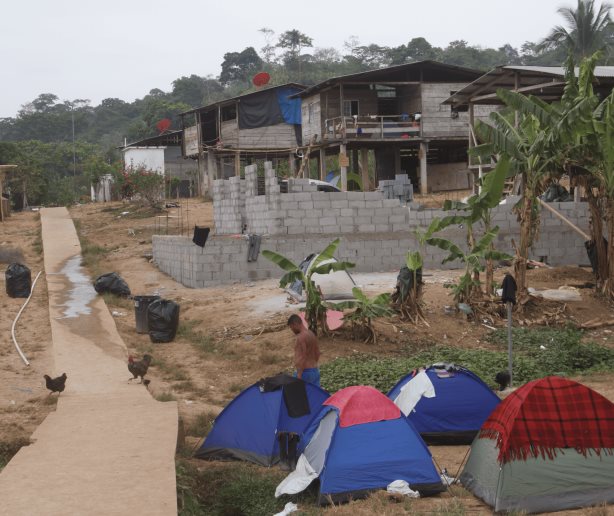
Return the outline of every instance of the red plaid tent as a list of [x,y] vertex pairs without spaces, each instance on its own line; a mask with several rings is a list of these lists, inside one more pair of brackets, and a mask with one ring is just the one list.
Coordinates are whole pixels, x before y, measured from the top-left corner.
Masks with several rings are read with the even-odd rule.
[[552,376],[530,382],[521,387],[508,396],[493,412],[485,422],[480,431],[480,437],[496,439],[499,452],[498,459],[500,463],[540,456],[552,459],[560,448],[572,448],[585,455],[590,452],[612,454],[614,447],[614,404],[595,391],[579,383],[559,377]]

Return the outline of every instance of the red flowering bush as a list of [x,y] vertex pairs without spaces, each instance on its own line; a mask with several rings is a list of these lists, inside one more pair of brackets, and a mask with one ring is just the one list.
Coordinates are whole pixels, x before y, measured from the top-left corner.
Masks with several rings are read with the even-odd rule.
[[164,176],[154,171],[149,170],[142,166],[126,168],[115,175],[115,189],[118,195],[123,199],[131,200],[138,199],[151,206],[156,206],[162,198],[164,183]]

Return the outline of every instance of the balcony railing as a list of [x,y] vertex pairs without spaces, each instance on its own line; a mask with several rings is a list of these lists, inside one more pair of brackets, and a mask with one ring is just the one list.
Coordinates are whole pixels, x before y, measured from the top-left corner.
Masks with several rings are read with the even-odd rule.
[[421,136],[421,128],[419,115],[413,115],[404,114],[400,115],[389,115],[385,116],[379,115],[356,116],[346,117],[337,117],[325,120],[325,137],[329,139],[406,139],[417,138]]

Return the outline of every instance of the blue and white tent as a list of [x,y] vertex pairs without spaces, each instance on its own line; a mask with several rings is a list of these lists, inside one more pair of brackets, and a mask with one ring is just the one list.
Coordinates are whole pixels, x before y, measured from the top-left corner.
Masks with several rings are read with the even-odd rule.
[[258,382],[243,391],[223,409],[215,421],[213,427],[201,446],[193,455],[197,458],[212,460],[245,460],[266,466],[270,466],[279,462],[280,450],[278,437],[281,432],[293,433],[300,436],[322,404],[330,396],[327,392],[316,386],[286,375],[279,375]]
[[286,477],[276,489],[276,495],[301,493],[314,479],[319,478],[319,504],[339,502],[362,497],[374,490],[385,489],[392,483],[399,480],[407,482],[410,488],[424,495],[438,493],[445,489],[434,466],[431,454],[420,436],[395,405],[384,395],[372,387],[356,386],[343,389],[328,399],[308,427],[301,442],[302,453],[295,470]]
[[452,364],[435,364],[421,371],[410,373],[399,381],[388,394],[389,398],[395,402],[427,443],[432,444],[470,444],[484,422],[500,402],[499,398],[477,375],[462,367]]

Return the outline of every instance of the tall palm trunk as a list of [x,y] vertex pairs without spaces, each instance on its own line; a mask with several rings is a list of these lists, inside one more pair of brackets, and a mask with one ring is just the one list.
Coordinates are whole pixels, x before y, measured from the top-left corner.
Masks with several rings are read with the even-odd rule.
[[609,274],[609,263],[608,256],[612,256],[609,253],[603,238],[603,220],[599,197],[595,196],[591,186],[585,186],[586,195],[591,215],[591,235],[592,239],[595,244],[595,248],[597,260],[596,275],[597,291],[605,292]]

